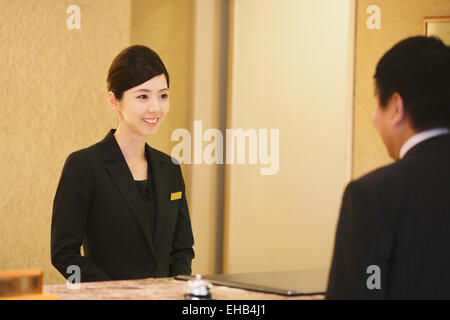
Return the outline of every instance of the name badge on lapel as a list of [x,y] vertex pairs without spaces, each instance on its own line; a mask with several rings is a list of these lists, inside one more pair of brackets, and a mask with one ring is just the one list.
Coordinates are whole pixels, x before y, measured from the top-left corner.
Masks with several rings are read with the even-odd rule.
[[182,191],[178,191],[180,192],[171,193],[170,201],[171,199],[171,201],[181,199],[182,195]]

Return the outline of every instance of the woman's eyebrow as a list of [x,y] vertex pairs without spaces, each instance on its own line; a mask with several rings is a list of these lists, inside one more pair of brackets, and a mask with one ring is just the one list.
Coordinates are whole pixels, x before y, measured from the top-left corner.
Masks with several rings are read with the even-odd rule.
[[[135,93],[141,91],[148,92],[152,92],[152,90],[146,89],[139,89],[135,91]],[[168,90],[168,88],[162,88],[164,89],[161,89],[157,92],[165,91],[163,90]]]

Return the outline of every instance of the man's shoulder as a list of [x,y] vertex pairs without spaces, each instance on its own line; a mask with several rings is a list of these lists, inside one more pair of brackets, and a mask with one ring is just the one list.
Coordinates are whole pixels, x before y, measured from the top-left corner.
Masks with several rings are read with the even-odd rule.
[[395,162],[381,167],[369,172],[355,180],[351,183],[363,186],[366,188],[373,188],[384,187],[388,184],[390,184],[403,181],[402,176],[406,174],[404,166],[401,162]]
[[374,170],[362,176],[354,181],[356,183],[371,188],[375,188],[380,187],[385,189],[393,187],[397,189],[403,187],[408,188],[412,183],[416,183],[422,178],[426,177],[429,179],[438,175],[446,165],[450,159],[449,154],[440,152],[441,153],[421,153],[414,156],[404,158]]

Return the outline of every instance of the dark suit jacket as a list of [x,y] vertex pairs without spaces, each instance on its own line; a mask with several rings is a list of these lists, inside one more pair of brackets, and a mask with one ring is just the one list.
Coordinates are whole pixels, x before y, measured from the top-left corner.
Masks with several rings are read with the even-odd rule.
[[[381,299],[450,298],[450,134],[429,139],[413,147],[401,160],[372,172],[348,185],[344,194],[338,224],[326,298],[331,299]],[[378,272],[366,269],[373,264],[380,268],[380,279],[381,289],[368,289],[367,282],[375,284],[375,278],[368,279]]]
[[[185,187],[180,166],[173,163],[169,156],[146,145],[152,170],[156,191],[156,216],[155,234],[150,231],[149,213],[145,209],[144,203],[114,135],[113,128],[101,142],[70,154],[65,163],[54,200],[51,230],[51,254],[52,264],[68,279],[67,267],[72,264],[81,267],[81,281],[95,281],[163,277],[191,273],[191,261],[194,257],[192,229],[185,194]],[[171,200],[171,194],[182,191],[181,199]],[[80,248],[83,243],[84,257],[80,253]]]

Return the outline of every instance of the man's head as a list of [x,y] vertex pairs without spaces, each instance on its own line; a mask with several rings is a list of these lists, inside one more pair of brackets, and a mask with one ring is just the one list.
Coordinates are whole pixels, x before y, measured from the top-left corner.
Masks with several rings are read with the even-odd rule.
[[432,37],[416,36],[401,41],[383,55],[377,65],[375,74],[376,96],[377,101],[373,116],[373,120],[388,150],[389,155],[394,159],[398,159],[401,146],[409,137],[418,132],[437,127],[450,127],[450,49],[441,40]]

